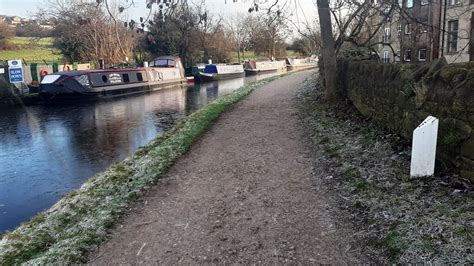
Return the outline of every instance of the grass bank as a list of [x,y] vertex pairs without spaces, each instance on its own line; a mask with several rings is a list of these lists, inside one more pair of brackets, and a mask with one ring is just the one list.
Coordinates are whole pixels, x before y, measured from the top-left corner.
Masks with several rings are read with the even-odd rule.
[[107,170],[92,177],[78,189],[69,193],[48,210],[34,217],[11,232],[6,233],[0,243],[0,265],[7,265],[23,263],[34,264],[47,264],[51,263],[68,264],[86,262],[88,250],[96,246],[107,238],[107,231],[126,210],[127,206],[139,197],[142,192],[154,184],[180,156],[184,154],[192,145],[226,109],[246,96],[259,87],[277,78],[273,77],[247,85],[230,94],[216,100],[186,118],[174,127],[145,146],[140,148],[130,157],[121,162],[112,165]]
[[316,76],[306,84],[299,98],[303,122],[313,141],[318,162],[317,168],[328,174],[318,181],[322,183],[328,199],[335,207],[332,214],[340,221],[352,221],[356,232],[357,245],[364,244],[367,255],[384,264],[388,263],[459,264],[471,264],[474,260],[473,246],[474,240],[474,193],[472,184],[438,165],[435,176],[422,178],[413,178],[409,177],[410,161],[410,150],[400,137],[385,130],[358,114],[357,110],[343,103],[337,104],[329,104],[322,100],[324,96]]
[[8,45],[15,49],[0,50],[0,60],[20,59],[24,59],[28,63],[44,63],[44,61],[49,62],[58,62],[62,60],[62,56],[59,51],[52,46],[53,42],[53,38],[37,38],[19,37],[15,37],[8,40]]

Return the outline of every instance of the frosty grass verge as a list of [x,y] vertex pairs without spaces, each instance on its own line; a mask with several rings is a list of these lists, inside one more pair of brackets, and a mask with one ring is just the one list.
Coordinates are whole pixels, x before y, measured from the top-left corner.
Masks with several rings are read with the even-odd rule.
[[278,78],[277,76],[253,83],[243,87],[228,95],[216,100],[183,120],[170,130],[157,138],[147,145],[138,149],[135,154],[121,162],[111,165],[107,170],[92,177],[78,189],[69,193],[48,210],[36,216],[13,231],[6,234],[0,242],[0,265],[6,265],[22,263],[35,264],[42,264],[54,262],[67,263],[86,262],[88,250],[107,239],[107,229],[111,227],[128,206],[132,202],[145,190],[154,184],[180,156],[184,154],[198,138],[219,116],[227,108],[237,102],[257,88]]

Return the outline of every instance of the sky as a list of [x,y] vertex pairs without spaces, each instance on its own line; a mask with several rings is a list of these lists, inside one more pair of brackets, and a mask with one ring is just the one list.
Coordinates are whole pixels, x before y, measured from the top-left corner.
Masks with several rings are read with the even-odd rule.
[[[37,10],[41,7],[43,8],[49,5],[48,0],[0,0],[0,15],[15,15],[28,18],[34,15]],[[206,5],[211,13],[223,16],[225,18],[229,18],[238,14],[245,14],[254,1],[252,0],[237,0],[237,3],[232,0],[205,0]],[[284,9],[293,13],[293,22],[296,24],[303,24],[305,21],[312,22],[316,16],[317,12],[316,6],[314,2],[316,0],[279,0],[279,4],[287,3],[289,8]],[[149,12],[146,8],[146,0],[134,0],[135,6],[130,7],[126,12],[129,19],[135,19],[136,21],[142,16],[146,16]],[[109,0],[109,3],[114,1],[124,3],[128,0]],[[258,0],[256,1],[273,3],[274,0]],[[200,0],[187,0],[193,2],[197,2]]]
[[[23,17],[29,17],[37,11],[39,7],[44,7],[48,4],[48,0],[0,0],[0,14],[5,15],[17,15]],[[226,15],[226,14],[247,12],[253,1],[251,0],[239,0],[235,3],[231,0],[205,0],[207,6],[212,13]],[[316,7],[312,0],[289,0],[293,7],[298,3],[298,12],[300,17],[303,17],[303,12],[308,18],[316,16]],[[131,17],[139,17],[146,13],[146,0],[134,0],[136,7],[132,7],[127,11]],[[270,0],[260,0],[261,2]],[[119,0],[111,0],[115,2]],[[127,0],[122,0],[120,1],[124,2]]]

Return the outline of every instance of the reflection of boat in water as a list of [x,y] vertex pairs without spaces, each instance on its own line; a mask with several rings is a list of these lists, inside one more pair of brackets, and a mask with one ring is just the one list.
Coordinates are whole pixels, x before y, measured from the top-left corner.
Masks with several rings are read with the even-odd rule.
[[279,61],[248,61],[244,63],[244,67],[246,75],[255,75],[260,73],[269,72],[285,71],[287,67],[285,62],[286,61],[283,60]]
[[205,66],[204,71],[199,73],[200,75],[200,79],[203,81],[213,81],[227,79],[242,77],[246,74],[245,73],[242,65],[227,65],[213,64],[209,64]]
[[305,58],[296,59],[292,58],[287,58],[286,61],[288,71],[301,70],[315,68],[317,67],[317,58],[309,57]]
[[165,56],[157,58],[150,63],[150,67],[123,69],[111,69],[95,70],[73,71],[64,72],[46,75],[41,82],[40,87],[40,96],[44,99],[49,101],[72,100],[94,98],[109,97],[150,91],[172,85],[185,83],[184,71],[180,59],[176,57]]
[[[230,79],[217,81],[202,83],[200,85],[201,89],[205,88],[207,92],[208,96],[221,96],[230,93],[243,86],[244,86],[245,82],[246,81],[242,78],[238,78],[240,79]],[[210,92],[214,91],[214,93]]]

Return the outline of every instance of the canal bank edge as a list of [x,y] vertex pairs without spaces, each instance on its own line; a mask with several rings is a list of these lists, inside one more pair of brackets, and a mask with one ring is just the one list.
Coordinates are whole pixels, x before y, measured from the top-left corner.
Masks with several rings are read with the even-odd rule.
[[107,239],[107,230],[112,227],[120,216],[126,212],[127,206],[139,197],[141,193],[153,185],[174,163],[179,157],[185,153],[225,110],[245,97],[257,88],[289,73],[284,74],[252,83],[241,88],[212,102],[186,118],[164,134],[159,136],[145,146],[141,147],[131,156],[120,162],[113,164],[106,170],[92,177],[78,189],[70,192],[49,209],[39,214],[12,231],[5,234],[0,242],[0,265],[7,265],[25,263],[31,264],[60,263],[78,263],[87,261],[87,254],[90,249]]

